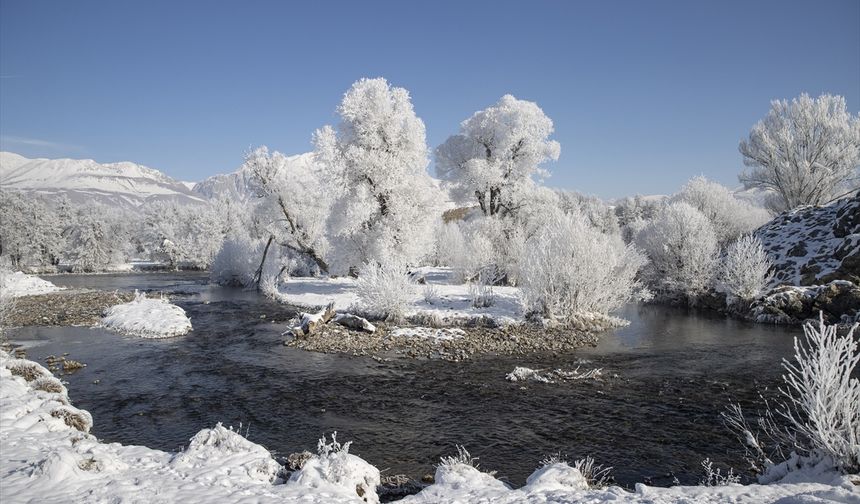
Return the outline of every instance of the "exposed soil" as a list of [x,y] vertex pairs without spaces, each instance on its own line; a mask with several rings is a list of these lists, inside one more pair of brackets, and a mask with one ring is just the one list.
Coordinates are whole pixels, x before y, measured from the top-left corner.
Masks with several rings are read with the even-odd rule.
[[571,330],[549,329],[533,324],[525,323],[496,328],[480,327],[464,327],[456,328],[464,333],[460,336],[443,340],[414,336],[396,336],[391,334],[392,325],[374,322],[378,330],[373,333],[355,331],[330,323],[311,335],[288,339],[285,345],[317,352],[369,356],[379,359],[398,357],[440,359],[457,362],[483,354],[498,355],[527,355],[535,353],[550,355],[568,352],[577,348],[596,345],[598,338],[595,334]]
[[130,302],[135,294],[128,292],[69,289],[46,294],[18,297],[13,300],[9,309],[4,315],[3,325],[9,327],[36,326],[84,326],[98,324],[105,310],[113,305]]

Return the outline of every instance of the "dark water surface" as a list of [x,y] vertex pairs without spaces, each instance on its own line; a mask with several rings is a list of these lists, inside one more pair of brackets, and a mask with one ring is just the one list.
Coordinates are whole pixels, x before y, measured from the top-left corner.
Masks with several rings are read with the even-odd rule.
[[[43,363],[46,356],[66,353],[89,366],[65,378],[74,404],[94,414],[93,433],[105,441],[138,444],[170,451],[178,450],[199,430],[219,422],[249,430],[249,438],[281,456],[314,447],[320,435],[337,430],[341,440],[354,440],[352,451],[381,469],[418,478],[432,471],[440,456],[452,454],[459,443],[480,459],[481,467],[519,486],[544,456],[559,451],[575,459],[589,454],[612,469],[617,482],[625,485],[645,481],[660,485],[670,485],[674,476],[684,483],[699,482],[701,460],[707,457],[719,465],[745,469],[737,441],[721,424],[719,414],[733,400],[754,407],[760,391],[770,395],[780,382],[780,360],[791,355],[794,330],[746,323],[659,306],[628,307],[622,314],[632,325],[604,335],[597,347],[557,356],[480,358],[466,363],[402,360],[381,363],[368,358],[311,353],[283,346],[282,333],[292,312],[251,292],[206,285],[206,275],[197,273],[152,273],[131,275],[55,276],[50,281],[65,286],[169,291],[178,294],[176,302],[188,312],[195,330],[183,338],[147,340],[86,328],[24,328],[13,331],[9,338],[28,347],[28,356]],[[604,379],[554,384],[507,382],[504,375],[518,365],[544,369],[603,368]]]

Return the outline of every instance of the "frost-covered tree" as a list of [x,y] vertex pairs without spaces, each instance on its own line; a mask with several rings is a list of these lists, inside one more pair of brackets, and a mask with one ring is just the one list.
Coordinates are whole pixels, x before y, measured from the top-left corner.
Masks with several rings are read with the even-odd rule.
[[605,315],[632,299],[639,286],[636,277],[639,270],[647,261],[644,255],[632,245],[625,245],[619,235],[608,235],[590,226],[582,216],[558,214],[546,223],[526,244],[520,268],[520,281],[524,302],[529,310],[544,317],[565,322],[571,321],[576,314],[593,313]]
[[750,235],[742,237],[728,247],[722,261],[720,276],[720,283],[724,291],[734,300],[749,302],[760,296],[767,287],[772,277],[770,270],[773,265],[759,239]]
[[460,195],[475,199],[484,214],[488,216],[515,214],[528,199],[534,184],[534,178],[549,175],[540,165],[547,161],[557,160],[560,152],[560,144],[548,138],[553,132],[553,124],[536,103],[517,99],[510,95],[505,95],[494,105],[476,113],[461,124],[460,132],[448,138],[435,152],[437,174],[442,178],[455,182]]
[[7,257],[12,265],[18,268],[29,266],[58,266],[66,247],[67,230],[70,218],[67,198],[63,196],[56,198],[56,204],[51,204],[40,196],[10,191],[0,191],[0,255]]
[[805,205],[817,205],[825,203],[857,181],[860,158],[860,117],[854,116],[848,111],[844,97],[825,94],[815,98],[803,94],[789,102],[785,100],[774,100],[766,117],[755,125],[746,140],[741,141],[739,148],[746,166],[751,168],[740,175],[740,180],[745,186],[773,190],[776,197],[771,203],[775,210],[782,211]]
[[688,181],[673,199],[687,203],[702,212],[711,222],[720,244],[726,244],[754,230],[770,220],[771,216],[767,210],[757,207],[746,201],[736,198],[725,186],[701,176],[697,176]]
[[267,231],[280,246],[303,258],[310,260],[322,273],[328,273],[329,266],[325,259],[328,249],[326,226],[331,200],[318,164],[301,156],[290,158],[276,151],[271,153],[263,146],[247,154],[242,168],[251,173],[257,194],[262,200],[255,210],[265,223]]
[[208,268],[219,249],[228,229],[226,213],[218,206],[214,204],[183,205],[175,202],[159,201],[149,204],[144,210],[144,223],[145,240],[152,258],[163,260],[172,268],[185,267]]
[[111,242],[113,238],[110,231],[109,213],[102,205],[91,204],[80,207],[76,213],[70,239],[69,255],[71,260],[72,270],[76,272],[92,272],[101,271],[118,262],[119,258],[116,250]]
[[416,116],[408,93],[405,89],[390,86],[384,78],[358,80],[346,93],[338,109],[341,121],[337,128],[326,126],[315,133],[316,158],[327,171],[328,189],[334,200],[328,220],[331,246],[330,263],[333,273],[353,272],[366,262],[413,264],[432,251],[431,227],[438,213],[434,207],[440,196],[426,171],[428,162],[424,123]]
[[698,210],[685,202],[676,202],[664,207],[658,214],[636,237],[636,242],[647,254],[651,260],[648,276],[651,284],[659,295],[669,298],[680,296],[692,302],[711,287],[717,264],[718,246],[717,238],[710,220]]

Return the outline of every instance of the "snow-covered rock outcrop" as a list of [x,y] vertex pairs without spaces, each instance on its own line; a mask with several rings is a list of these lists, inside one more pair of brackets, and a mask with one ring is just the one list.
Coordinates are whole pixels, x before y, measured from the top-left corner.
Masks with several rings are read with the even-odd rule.
[[848,280],[857,284],[860,280],[860,191],[852,196],[822,207],[803,207],[781,214],[755,231],[754,235],[760,239],[768,255],[774,263],[774,275],[772,286],[786,285],[803,286],[825,284],[833,280]]

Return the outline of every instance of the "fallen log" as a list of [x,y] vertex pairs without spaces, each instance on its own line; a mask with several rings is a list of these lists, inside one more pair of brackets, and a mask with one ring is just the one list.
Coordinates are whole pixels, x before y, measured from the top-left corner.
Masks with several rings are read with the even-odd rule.
[[362,317],[349,313],[345,313],[341,314],[337,314],[332,321],[350,329],[365,331],[371,333],[375,332],[376,327],[366,319]]

